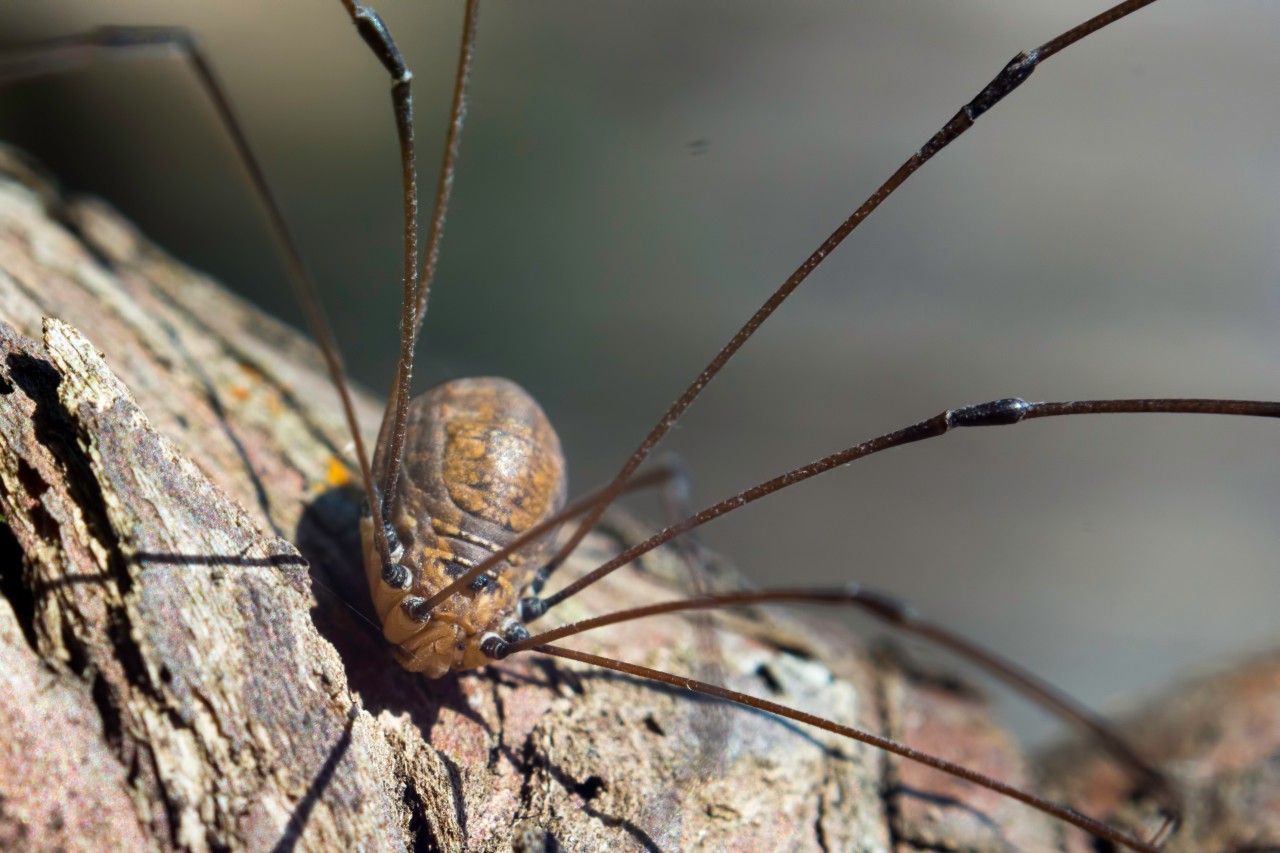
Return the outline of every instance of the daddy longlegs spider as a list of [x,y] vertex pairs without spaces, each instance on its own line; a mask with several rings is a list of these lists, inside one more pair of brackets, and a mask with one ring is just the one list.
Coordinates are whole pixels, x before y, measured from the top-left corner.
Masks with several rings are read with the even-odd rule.
[[1269,409],[1268,411],[1270,411]]

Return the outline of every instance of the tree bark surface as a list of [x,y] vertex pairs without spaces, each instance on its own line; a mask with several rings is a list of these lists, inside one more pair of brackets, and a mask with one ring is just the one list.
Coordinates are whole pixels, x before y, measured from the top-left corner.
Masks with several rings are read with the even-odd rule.
[[[342,473],[349,443],[332,390],[311,344],[153,247],[100,201],[67,198],[17,155],[0,159],[0,668],[0,845],[6,849],[877,850],[1081,850],[1082,838],[1021,805],[825,733],[569,662],[525,654],[478,672],[431,681],[398,668],[370,615],[357,532],[359,496]],[[694,620],[672,616],[574,638],[575,648],[722,683],[793,707],[903,739],[1016,784],[1036,785],[1034,768],[972,690],[865,648],[839,628],[758,608],[716,620],[714,664]],[[1280,662],[1272,656],[1168,696],[1132,728],[1142,747],[1191,781],[1191,826],[1171,846],[1187,850],[1280,845]],[[568,603],[554,617],[564,621],[679,596],[690,588],[680,559],[660,550]],[[1049,764],[1061,794],[1103,817],[1131,808],[1126,778],[1083,748],[1064,748]],[[637,522],[612,514],[564,572],[582,572],[646,534]],[[732,568],[712,559],[712,588],[745,586]],[[379,406],[357,393],[366,436],[376,432]]]

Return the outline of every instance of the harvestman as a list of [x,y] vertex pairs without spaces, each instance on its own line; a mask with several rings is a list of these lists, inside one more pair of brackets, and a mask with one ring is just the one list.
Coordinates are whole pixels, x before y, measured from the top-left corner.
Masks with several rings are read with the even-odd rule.
[[[1006,795],[1117,844],[1141,851],[1157,850],[1178,825],[1178,799],[1169,781],[1091,713],[1037,678],[945,629],[921,620],[902,602],[854,584],[838,589],[776,589],[697,597],[609,614],[532,636],[525,626],[589,585],[663,543],[768,494],[874,453],[944,434],[957,427],[1009,425],[1030,419],[1082,414],[1166,412],[1280,417],[1280,403],[1205,399],[1138,399],[1032,403],[1014,397],[956,408],[806,464],[690,515],[561,589],[541,597],[544,585],[612,502],[626,490],[673,483],[679,475],[668,469],[636,474],[648,455],[689,405],[763,322],[854,229],[907,178],[1030,76],[1041,61],[1155,0],[1128,0],[1034,49],[1018,55],[821,244],[746,323],[669,409],[606,488],[566,506],[566,484],[558,439],[537,404],[511,382],[489,379],[452,381],[410,401],[413,356],[437,262],[466,105],[466,83],[474,49],[478,0],[467,4],[448,138],[425,249],[420,252],[411,75],[377,12],[353,0],[341,0],[357,29],[389,74],[401,153],[404,217],[404,289],[400,360],[372,461],[361,438],[342,366],[314,285],[257,160],[207,62],[185,31],[168,29],[102,29],[12,52],[0,60],[0,78],[14,80],[82,67],[105,54],[128,56],[175,51],[191,63],[234,143],[283,249],[291,281],[325,357],[352,434],[369,511],[361,523],[370,591],[385,634],[405,667],[435,677],[533,650],[684,688],[805,723],[881,748]],[[1150,840],[1140,839],[1054,803],[887,739],[700,681],[550,645],[553,641],[601,626],[666,613],[783,602],[855,606],[901,629],[930,639],[971,660],[1092,735],[1135,775],[1167,815]],[[578,526],[558,550],[553,547],[555,530],[572,518]]]

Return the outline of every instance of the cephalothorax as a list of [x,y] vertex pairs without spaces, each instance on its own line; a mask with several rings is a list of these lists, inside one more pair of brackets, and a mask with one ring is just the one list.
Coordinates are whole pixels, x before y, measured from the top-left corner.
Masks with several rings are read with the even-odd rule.
[[458,379],[437,387],[414,399],[408,408],[408,441],[395,505],[387,507],[388,521],[396,535],[392,569],[386,572],[375,545],[372,516],[362,519],[362,539],[372,600],[387,638],[405,668],[436,678],[452,670],[472,669],[492,662],[481,646],[492,638],[513,642],[529,636],[518,617],[519,599],[551,555],[553,540],[549,534],[509,555],[491,574],[480,575],[444,604],[429,611],[425,601],[564,507],[567,491],[565,463],[557,435],[538,404],[517,384],[501,378]]

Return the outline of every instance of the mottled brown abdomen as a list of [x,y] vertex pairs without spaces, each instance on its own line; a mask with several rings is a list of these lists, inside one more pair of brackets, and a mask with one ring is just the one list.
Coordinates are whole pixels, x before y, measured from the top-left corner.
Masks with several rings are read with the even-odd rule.
[[386,510],[405,550],[399,561],[410,573],[407,589],[394,587],[383,580],[381,564],[372,542],[372,520],[362,521],[367,573],[373,600],[386,635],[406,668],[437,677],[453,669],[473,668],[489,661],[478,647],[487,634],[505,635],[514,623],[519,598],[552,553],[553,533],[512,556],[434,610],[424,622],[408,605],[429,597],[524,532],[563,507],[568,486],[559,438],[537,403],[517,384],[499,377],[456,380],[437,387],[414,399],[409,406],[406,454],[395,505]]

